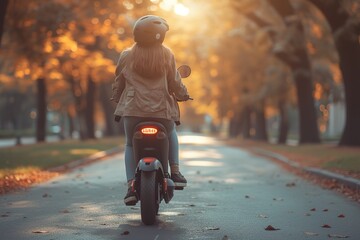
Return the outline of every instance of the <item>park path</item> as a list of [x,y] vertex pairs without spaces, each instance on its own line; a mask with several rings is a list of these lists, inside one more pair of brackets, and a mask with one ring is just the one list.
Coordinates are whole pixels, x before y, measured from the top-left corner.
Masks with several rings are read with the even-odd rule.
[[[294,240],[340,238],[360,239],[360,205],[332,191],[322,189],[287,172],[272,162],[239,149],[227,146],[213,138],[196,135],[181,135],[180,139],[181,145],[181,168],[189,183],[185,191],[176,191],[173,200],[168,204],[162,203],[157,222],[154,226],[144,226],[141,222],[139,206],[127,207],[122,203],[126,190],[123,154],[114,155],[104,160],[76,170],[28,190],[0,196],[0,239],[80,239],[155,239],[240,239],[244,240],[273,239],[290,239]],[[277,230],[267,231],[272,227]]]

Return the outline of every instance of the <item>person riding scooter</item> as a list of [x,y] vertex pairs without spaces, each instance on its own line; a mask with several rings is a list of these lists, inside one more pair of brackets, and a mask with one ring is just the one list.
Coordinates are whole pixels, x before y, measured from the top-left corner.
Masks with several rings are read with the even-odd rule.
[[121,53],[117,65],[115,73],[116,77],[112,87],[113,91],[112,100],[117,103],[115,114],[116,118],[122,117],[124,121],[126,139],[125,156],[125,163],[128,186],[128,191],[124,199],[125,205],[133,205],[138,201],[136,193],[132,190],[131,185],[135,177],[136,163],[133,156],[132,138],[135,126],[139,123],[145,121],[157,121],[165,126],[169,137],[169,161],[171,173],[171,178],[177,187],[185,187],[187,182],[183,175],[179,172],[179,157],[178,140],[174,122],[179,122],[180,114],[177,100],[184,101],[189,100],[189,94],[176,68],[176,64],[174,55],[169,48],[165,47],[163,43],[166,33],[169,29],[168,21],[158,16],[148,15],[142,17],[136,21],[133,29],[133,33],[135,44],[130,48]]

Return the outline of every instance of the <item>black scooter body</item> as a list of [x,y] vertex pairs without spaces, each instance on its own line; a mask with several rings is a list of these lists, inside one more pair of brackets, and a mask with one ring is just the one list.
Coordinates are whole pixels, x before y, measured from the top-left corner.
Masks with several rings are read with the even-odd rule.
[[[164,198],[166,203],[169,203],[174,194],[175,184],[170,178],[168,170],[169,141],[166,129],[161,123],[150,121],[152,122],[143,122],[138,124],[135,128],[133,139],[133,144],[134,158],[137,163],[137,167],[135,177],[135,189],[139,197],[140,201],[144,201],[147,196],[141,196],[141,184],[142,180],[141,178],[142,172],[156,172],[156,188],[158,192],[156,193],[157,197],[156,201],[158,205]],[[147,134],[142,132],[145,129],[157,129],[156,133]]]

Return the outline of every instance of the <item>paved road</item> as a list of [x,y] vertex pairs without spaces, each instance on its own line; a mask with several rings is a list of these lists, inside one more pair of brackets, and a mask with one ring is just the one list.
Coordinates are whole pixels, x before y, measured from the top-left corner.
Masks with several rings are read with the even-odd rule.
[[[337,193],[319,188],[286,172],[271,162],[238,149],[225,146],[211,138],[198,136],[181,136],[182,171],[189,181],[189,187],[183,191],[177,191],[173,201],[161,205],[157,223],[153,226],[144,226],[140,221],[139,207],[127,207],[121,202],[126,190],[123,161],[121,154],[60,177],[26,191],[0,197],[0,239],[85,239],[149,239],[153,240],[168,239],[213,239],[272,240],[329,239],[329,237],[344,237],[348,236],[352,239],[360,239],[360,205],[345,198]],[[270,225],[280,230],[266,232],[265,228]],[[326,225],[332,228],[321,227]]]

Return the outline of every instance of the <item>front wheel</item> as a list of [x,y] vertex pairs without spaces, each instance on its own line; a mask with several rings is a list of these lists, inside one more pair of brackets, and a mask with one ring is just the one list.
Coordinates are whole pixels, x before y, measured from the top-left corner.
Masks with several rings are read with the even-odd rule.
[[147,225],[151,225],[154,224],[156,216],[159,206],[157,199],[157,189],[156,172],[154,171],[150,172],[146,172],[142,171],[141,174],[140,195],[141,199],[140,198],[141,204],[141,216],[143,223]]

